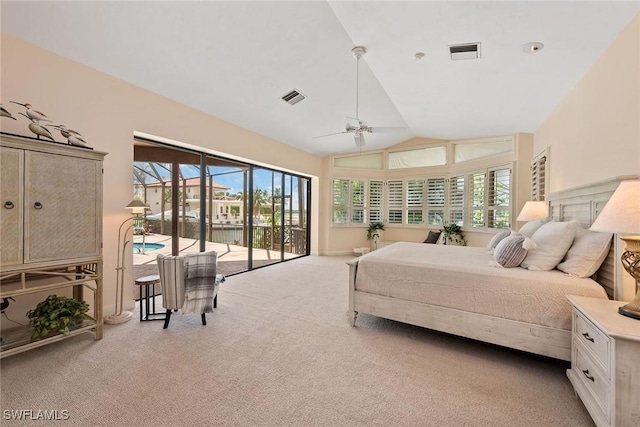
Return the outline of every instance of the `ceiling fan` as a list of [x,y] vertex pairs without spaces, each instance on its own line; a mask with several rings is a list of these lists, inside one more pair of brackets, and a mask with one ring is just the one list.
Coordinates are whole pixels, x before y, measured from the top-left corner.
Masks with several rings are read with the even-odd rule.
[[349,133],[353,133],[356,146],[360,148],[365,145],[364,133],[378,133],[401,132],[406,129],[403,127],[374,127],[368,126],[367,122],[360,119],[358,114],[359,92],[359,61],[366,52],[365,47],[360,46],[356,46],[351,51],[356,60],[356,98],[355,117],[345,117],[353,122],[347,122],[346,126],[344,131],[327,134],[314,137],[315,138],[319,138],[336,135]]

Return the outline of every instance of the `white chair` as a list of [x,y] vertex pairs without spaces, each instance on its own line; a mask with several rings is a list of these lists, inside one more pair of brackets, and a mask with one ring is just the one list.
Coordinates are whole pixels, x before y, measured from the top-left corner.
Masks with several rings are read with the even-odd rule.
[[225,280],[224,276],[217,274],[217,251],[188,254],[182,256],[167,256],[160,254],[156,257],[162,291],[163,307],[167,310],[163,329],[167,328],[173,311],[182,310],[183,314],[200,313],[202,318],[202,324],[206,325],[206,313],[212,313],[217,306],[217,295],[220,283]]

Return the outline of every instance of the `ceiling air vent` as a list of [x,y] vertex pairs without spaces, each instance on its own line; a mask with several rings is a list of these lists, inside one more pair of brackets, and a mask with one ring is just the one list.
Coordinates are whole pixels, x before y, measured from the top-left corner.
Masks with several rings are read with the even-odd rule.
[[468,44],[450,45],[449,48],[452,61],[453,60],[478,59],[480,58],[480,43],[466,43]]
[[283,100],[291,105],[294,105],[306,98],[303,94],[298,91],[298,90],[295,89],[283,96],[282,97]]

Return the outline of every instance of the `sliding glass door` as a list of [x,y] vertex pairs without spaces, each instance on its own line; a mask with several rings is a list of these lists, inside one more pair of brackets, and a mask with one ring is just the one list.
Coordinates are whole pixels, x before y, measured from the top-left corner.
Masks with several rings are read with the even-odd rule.
[[229,275],[302,256],[308,255],[309,185],[308,178],[211,155],[144,140],[136,140],[134,146],[134,193],[151,208],[143,218],[139,218],[138,235],[134,236],[134,275],[154,274],[155,258],[158,253],[178,255],[186,253],[214,250],[218,252],[219,273]]

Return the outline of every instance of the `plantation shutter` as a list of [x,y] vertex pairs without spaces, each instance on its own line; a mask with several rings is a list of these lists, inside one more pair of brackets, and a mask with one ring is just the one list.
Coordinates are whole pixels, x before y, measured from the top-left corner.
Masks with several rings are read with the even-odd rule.
[[460,226],[464,226],[464,212],[465,190],[465,177],[461,175],[462,176],[454,176],[449,179],[449,222]]
[[487,199],[488,203],[487,210],[487,227],[492,228],[506,229],[510,228],[510,214],[511,210],[510,205],[511,173],[511,168],[500,168],[502,169],[489,170],[488,175],[487,191],[488,195]]
[[349,219],[349,212],[348,208],[349,200],[349,191],[350,181],[347,179],[333,179],[333,199],[332,208],[333,214],[332,216],[334,224],[341,224],[348,223]]
[[444,224],[445,212],[445,178],[429,178],[426,185],[427,191],[427,224],[436,225],[440,225]]
[[365,182],[362,180],[352,180],[351,183],[351,199],[352,213],[351,222],[354,223],[361,224],[365,222]]
[[546,196],[546,180],[547,158],[546,153],[543,153],[533,160],[531,164],[531,200],[538,201],[544,201]]
[[389,180],[387,183],[387,222],[391,224],[402,224],[403,198],[403,180]]
[[423,220],[424,180],[422,179],[407,180],[407,224],[422,224]]
[[477,172],[469,175],[469,188],[468,193],[470,210],[469,211],[470,218],[469,219],[469,226],[477,228],[481,227],[485,227],[485,190],[486,172]]
[[373,181],[373,180],[369,182],[369,217],[368,219],[369,223],[383,222],[382,213],[383,184],[383,181]]

